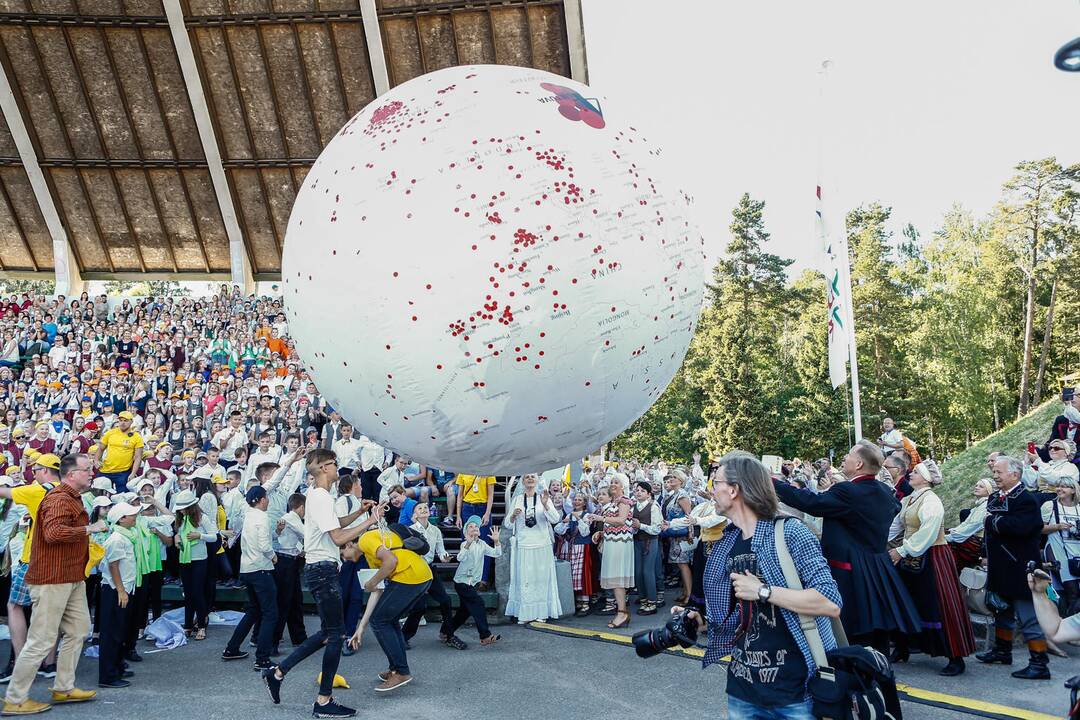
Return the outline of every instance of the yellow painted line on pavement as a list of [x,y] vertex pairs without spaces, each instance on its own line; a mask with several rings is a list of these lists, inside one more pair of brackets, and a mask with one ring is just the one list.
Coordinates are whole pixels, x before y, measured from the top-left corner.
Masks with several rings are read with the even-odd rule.
[[[996,718],[1016,718],[1020,720],[1060,720],[1059,716],[953,695],[926,690],[898,682],[896,686],[903,699],[929,704],[956,711]],[[631,645],[631,636],[609,631],[587,629],[545,622],[536,621],[528,623],[529,627],[566,636],[605,641],[627,646]],[[679,648],[667,652],[699,661],[704,655],[704,650],[695,647],[687,649]],[[726,656],[723,661],[730,660]]]

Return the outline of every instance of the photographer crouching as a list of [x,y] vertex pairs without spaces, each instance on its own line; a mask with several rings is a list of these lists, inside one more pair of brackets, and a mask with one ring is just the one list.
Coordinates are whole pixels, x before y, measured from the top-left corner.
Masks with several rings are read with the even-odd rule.
[[639,655],[646,656],[696,636],[698,630],[708,631],[708,647],[702,664],[705,668],[731,653],[727,676],[728,716],[731,720],[812,720],[814,716],[807,686],[816,669],[809,642],[801,627],[799,615],[813,616],[826,652],[837,647],[829,619],[839,617],[842,599],[816,538],[804,524],[791,518],[783,522],[784,537],[803,589],[789,589],[776,545],[775,531],[779,504],[768,469],[751,454],[735,451],[721,458],[713,479],[712,498],[718,513],[727,517],[730,522],[708,558],[704,574],[706,618],[678,606],[672,609],[673,618],[665,629],[637,634],[635,641]]

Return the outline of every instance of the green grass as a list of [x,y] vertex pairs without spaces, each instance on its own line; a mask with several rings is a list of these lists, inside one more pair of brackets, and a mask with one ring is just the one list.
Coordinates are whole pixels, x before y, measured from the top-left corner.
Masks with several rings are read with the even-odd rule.
[[1043,404],[1024,417],[979,441],[969,448],[945,461],[941,466],[944,482],[936,491],[945,506],[946,514],[946,527],[950,527],[958,521],[958,511],[974,504],[970,489],[979,478],[991,476],[985,462],[989,452],[998,451],[1023,459],[1028,441],[1035,440],[1040,446],[1048,437],[1053,420],[1061,411],[1061,401],[1056,398]]

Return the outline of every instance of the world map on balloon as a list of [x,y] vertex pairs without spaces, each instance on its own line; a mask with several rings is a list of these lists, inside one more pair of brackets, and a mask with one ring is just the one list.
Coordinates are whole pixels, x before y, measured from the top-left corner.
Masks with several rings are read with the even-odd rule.
[[584,85],[544,71],[510,66],[463,66],[426,74],[392,89],[356,114],[327,145],[304,181],[290,217],[283,256],[283,291],[291,334],[321,393],[360,433],[425,465],[456,472],[503,475],[546,470],[582,458],[624,430],[656,401],[679,368],[693,335],[702,303],[704,242],[691,215],[693,200],[670,175],[658,144],[634,124],[625,105]]

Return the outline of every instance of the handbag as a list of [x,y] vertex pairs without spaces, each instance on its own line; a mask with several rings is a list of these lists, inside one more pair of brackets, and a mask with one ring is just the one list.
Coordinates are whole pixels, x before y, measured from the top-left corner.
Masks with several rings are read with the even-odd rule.
[[[815,617],[799,613],[799,622],[811,651],[816,668],[807,686],[811,698],[814,717],[824,720],[860,720],[864,718],[877,718],[883,720],[899,720],[890,709],[900,712],[894,683],[889,690],[892,701],[888,703],[879,678],[891,681],[891,670],[887,659],[880,653],[870,648],[843,648],[847,643],[846,635],[838,618],[831,618],[832,629],[839,647],[831,653],[826,652]],[[775,547],[787,587],[794,590],[802,590],[803,586],[788,548],[784,531],[784,519],[775,520]]]
[[965,604],[970,611],[980,615],[992,615],[993,611],[989,607],[987,603],[988,590],[986,588],[988,574],[986,570],[980,567],[965,567],[959,574],[959,583],[964,592]]

